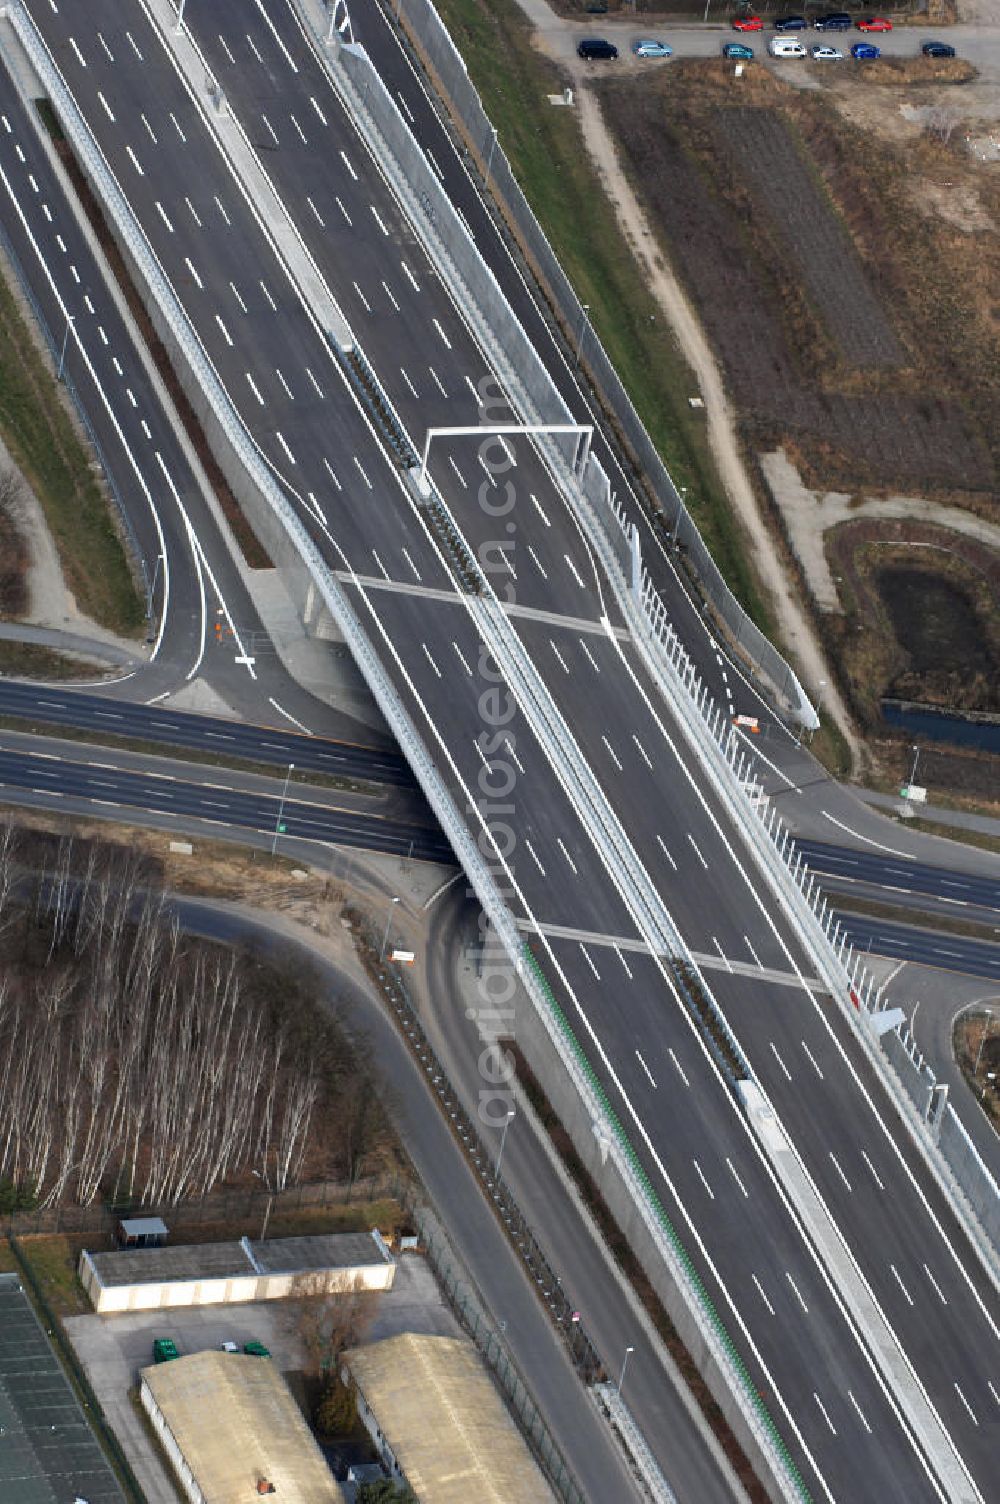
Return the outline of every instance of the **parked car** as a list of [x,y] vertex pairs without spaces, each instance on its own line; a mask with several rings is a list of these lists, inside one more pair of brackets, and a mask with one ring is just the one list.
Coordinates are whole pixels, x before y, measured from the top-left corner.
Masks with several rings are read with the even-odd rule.
[[957,55],[954,46],[935,40],[923,42],[921,51],[924,56],[936,58],[953,58]]
[[846,31],[852,28],[852,18],[847,12],[831,12],[814,19],[814,28],[820,31]]
[[856,24],[859,31],[866,32],[890,32],[893,28],[893,24],[890,19],[874,16],[859,19]]
[[617,47],[607,40],[598,38],[588,38],[580,41],[577,48],[578,55],[585,60],[616,60],[619,55]]
[[771,39],[768,45],[768,51],[774,58],[803,58],[807,56],[807,49],[796,38],[779,36]]
[[244,1344],[244,1354],[266,1358],[270,1358],[271,1355],[268,1349],[261,1343],[255,1340],[252,1340]]
[[235,1341],[227,1340],[220,1343],[220,1349],[225,1352],[235,1354],[240,1352],[239,1346]]
[[639,58],[667,58],[672,56],[672,47],[661,41],[645,39],[636,41],[633,45],[633,53]]
[[816,60],[826,61],[843,60],[844,54],[840,49],[827,45],[815,45],[810,49],[812,58]]
[[743,43],[725,43],[722,49],[722,55],[728,59],[747,61],[753,60],[754,56],[753,48]]
[[878,59],[881,55],[880,49],[875,45],[868,43],[854,43],[851,48],[851,56],[856,60],[873,60]]
[[179,1358],[179,1353],[175,1343],[172,1339],[154,1339],[152,1346],[153,1362],[157,1364]]
[[774,23],[775,32],[784,33],[798,31],[807,29],[807,23],[804,17],[798,16],[778,17]]
[[762,31],[764,23],[762,19],[756,15],[751,14],[741,16],[734,19],[732,23],[732,28],[740,32],[747,32]]

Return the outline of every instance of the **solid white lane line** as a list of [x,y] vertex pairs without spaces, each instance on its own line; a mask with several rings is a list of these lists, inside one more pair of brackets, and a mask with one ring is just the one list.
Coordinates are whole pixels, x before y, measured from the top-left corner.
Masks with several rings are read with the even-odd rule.
[[775,1310],[767,1296],[756,1274],[752,1274],[752,1280],[770,1314],[775,1317]]
[[714,1201],[715,1197],[714,1193],[698,1163],[697,1159],[692,1159],[692,1164],[708,1195]]
[[668,1053],[674,1066],[686,1087],[690,1088],[690,1082],[679,1062],[673,1048],[668,1047]]
[[777,1049],[774,1043],[769,1041],[769,1045],[780,1068],[789,1082],[791,1082],[792,1077]]
[[821,1069],[805,1041],[803,1039],[802,1047],[806,1055],[820,1079],[824,1079],[823,1073]]
[[910,1307],[914,1307],[914,1302],[894,1264],[890,1263],[889,1267],[905,1298]]
[[256,5],[274,40],[289,66],[293,74],[297,74],[299,70],[287,47],[265,8],[261,0],[255,0]]
[[635,1053],[640,1065],[647,1077],[652,1087],[656,1090],[656,1082],[645,1061],[638,1049],[636,1049]]

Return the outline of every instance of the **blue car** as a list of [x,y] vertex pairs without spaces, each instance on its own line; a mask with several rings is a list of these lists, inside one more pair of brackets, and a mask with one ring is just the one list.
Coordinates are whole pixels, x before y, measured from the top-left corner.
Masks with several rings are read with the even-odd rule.
[[874,60],[880,58],[881,55],[880,48],[870,43],[854,43],[851,48],[851,57],[857,60]]
[[724,58],[743,61],[751,61],[755,57],[752,47],[742,43],[730,43],[723,44],[722,53]]
[[672,56],[672,48],[667,44],[661,41],[646,39],[636,41],[633,45],[633,54],[641,58],[667,58]]

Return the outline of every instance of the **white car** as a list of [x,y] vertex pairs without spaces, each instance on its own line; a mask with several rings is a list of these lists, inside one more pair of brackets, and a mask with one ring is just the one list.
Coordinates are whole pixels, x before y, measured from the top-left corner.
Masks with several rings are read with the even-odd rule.
[[843,60],[844,55],[842,51],[834,47],[827,45],[816,45],[811,48],[811,55],[814,60],[830,61]]
[[776,36],[771,39],[768,45],[768,51],[774,58],[803,58],[808,56],[807,49],[797,40],[789,36]]
[[227,1339],[220,1344],[220,1350],[221,1350],[227,1353],[239,1353],[240,1349],[237,1343]]

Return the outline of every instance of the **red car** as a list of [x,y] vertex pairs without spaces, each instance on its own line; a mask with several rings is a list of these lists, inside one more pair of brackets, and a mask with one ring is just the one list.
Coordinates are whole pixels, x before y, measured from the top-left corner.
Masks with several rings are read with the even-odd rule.
[[732,23],[733,29],[740,32],[763,31],[763,21],[759,16],[753,15],[739,17],[734,19]]
[[888,32],[893,29],[892,22],[885,18],[872,16],[860,20],[856,23],[857,29],[863,32]]

